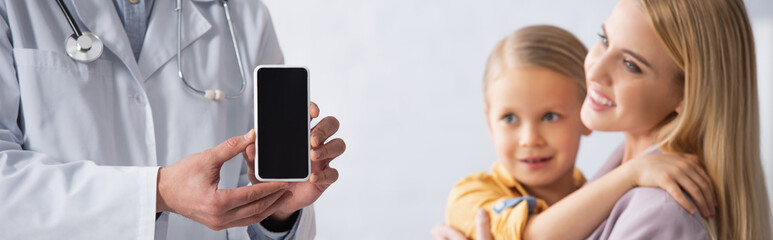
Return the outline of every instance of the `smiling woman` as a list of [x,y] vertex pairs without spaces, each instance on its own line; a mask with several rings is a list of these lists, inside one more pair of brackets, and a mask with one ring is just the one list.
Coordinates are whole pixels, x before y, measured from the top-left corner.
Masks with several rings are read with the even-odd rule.
[[[743,1],[654,0],[632,1],[622,0],[602,28],[601,42],[592,48],[586,60],[590,96],[587,100],[582,112],[583,123],[595,130],[622,131],[626,133],[626,143],[622,162],[653,149],[676,153],[696,155],[714,184],[717,198],[717,216],[704,220],[708,235],[714,239],[771,239],[769,207],[760,159],[756,69],[753,36]],[[604,236],[612,230],[596,230],[595,236]],[[611,216],[610,220],[622,221]]]

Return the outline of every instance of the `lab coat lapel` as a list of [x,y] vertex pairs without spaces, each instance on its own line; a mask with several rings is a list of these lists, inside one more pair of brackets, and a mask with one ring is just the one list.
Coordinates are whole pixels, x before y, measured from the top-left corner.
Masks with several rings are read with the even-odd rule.
[[133,54],[126,32],[118,15],[113,1],[99,0],[73,0],[75,11],[88,30],[95,34],[102,40],[105,47],[113,52],[129,70],[134,79],[143,79]]
[[[140,54],[139,67],[145,77],[144,81],[167,62],[176,57],[177,51],[177,16],[175,8],[176,1],[162,1],[156,0],[154,4],[143,46],[142,53]],[[189,1],[182,1],[183,26],[182,30],[182,48],[184,52],[186,47],[206,33],[212,26],[208,20],[202,15],[198,7],[193,3]]]

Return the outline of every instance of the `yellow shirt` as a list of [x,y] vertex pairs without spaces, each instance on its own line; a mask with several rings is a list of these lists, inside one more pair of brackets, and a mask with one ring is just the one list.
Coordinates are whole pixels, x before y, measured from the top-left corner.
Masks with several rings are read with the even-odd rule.
[[[534,215],[544,210],[548,207],[544,200],[538,199],[524,200],[519,202],[515,198],[530,196],[525,190],[500,163],[496,162],[492,167],[492,174],[481,172],[473,174],[459,181],[451,192],[446,207],[446,223],[456,229],[461,231],[468,239],[475,239],[475,228],[474,219],[478,209],[483,207],[489,214],[491,221],[491,232],[496,239],[521,239],[529,214],[530,206]],[[573,177],[579,186],[583,185],[586,180],[580,171],[575,167]],[[532,201],[531,206],[528,201]]]

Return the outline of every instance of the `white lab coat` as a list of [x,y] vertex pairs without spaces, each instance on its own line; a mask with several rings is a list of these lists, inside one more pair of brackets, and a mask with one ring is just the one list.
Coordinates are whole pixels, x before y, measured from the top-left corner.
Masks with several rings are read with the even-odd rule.
[[[246,133],[252,126],[252,70],[256,65],[282,63],[283,59],[268,11],[261,1],[253,0],[231,1],[233,20],[245,67],[239,70],[249,73],[245,94],[242,98],[211,101],[189,91],[177,77],[175,1],[155,0],[139,62],[135,60],[126,34],[112,0],[80,0],[66,1],[81,29],[96,34],[104,41],[105,49],[100,58],[90,63],[82,63],[69,58],[64,51],[64,39],[73,32],[55,1],[0,0],[0,40],[0,239],[152,239],[241,239],[246,237],[246,227],[215,231],[177,214],[165,214],[156,222],[155,215],[157,166],[167,166],[190,154],[211,148],[230,137]],[[232,95],[239,91],[241,81],[222,5],[216,0],[185,0],[184,4],[183,63],[187,81],[201,89],[220,89]],[[219,188],[232,188],[249,183],[243,158],[238,156],[223,165]],[[296,236],[300,239],[312,238],[314,233],[313,209],[303,209]]]

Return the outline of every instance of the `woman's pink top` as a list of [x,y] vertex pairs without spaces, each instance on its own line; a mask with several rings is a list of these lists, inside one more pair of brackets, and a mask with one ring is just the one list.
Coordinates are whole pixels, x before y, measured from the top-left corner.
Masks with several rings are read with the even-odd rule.
[[[601,223],[587,239],[708,239],[708,234],[703,220],[698,211],[694,214],[689,213],[675,201],[673,197],[661,188],[643,187],[637,187],[630,190],[617,201],[608,218]],[[616,168],[622,161],[624,148],[624,144],[617,148],[602,168],[598,171],[591,181],[595,180]],[[657,154],[661,151],[654,151],[649,154]]]

